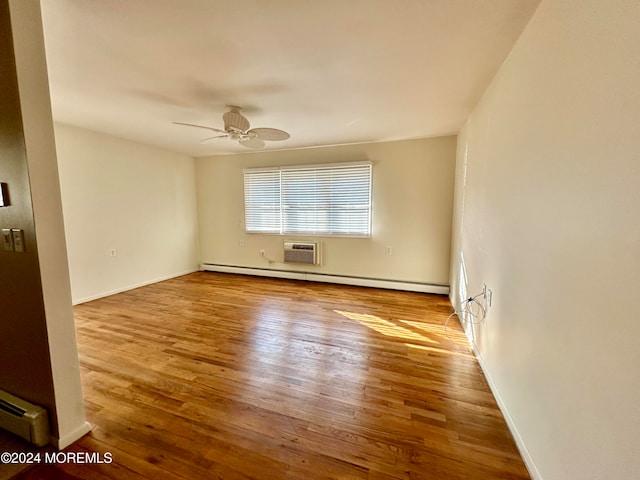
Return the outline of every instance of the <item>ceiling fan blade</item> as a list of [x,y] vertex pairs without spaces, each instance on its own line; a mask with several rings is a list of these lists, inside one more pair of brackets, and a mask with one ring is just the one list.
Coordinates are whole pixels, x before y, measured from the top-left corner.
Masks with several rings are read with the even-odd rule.
[[290,134],[284,131],[278,129],[268,128],[255,128],[248,131],[248,134],[255,133],[259,139],[270,141],[279,141],[286,140],[290,138]]
[[215,139],[228,137],[228,135],[224,134],[226,135],[218,135],[206,138],[200,141],[200,144],[204,144],[213,143],[211,142]]
[[265,144],[264,140],[258,138],[253,137],[255,138],[248,137],[250,138],[241,138],[239,141],[240,145],[241,145],[247,148],[255,149],[259,149],[264,148]]
[[205,126],[194,124],[179,122],[172,122],[173,124],[187,126],[195,127],[209,130],[221,133],[226,133],[225,131],[217,128]]

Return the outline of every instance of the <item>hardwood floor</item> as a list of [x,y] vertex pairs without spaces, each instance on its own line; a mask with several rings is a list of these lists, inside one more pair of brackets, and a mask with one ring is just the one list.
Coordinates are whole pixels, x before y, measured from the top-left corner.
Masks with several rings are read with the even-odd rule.
[[111,453],[112,463],[93,464],[69,463],[38,465],[15,477],[23,480],[58,479],[386,479],[530,479],[504,420],[458,324],[451,321],[447,339],[442,325],[452,309],[447,298],[442,296],[211,273],[195,273],[74,307],[87,416],[94,430],[65,451]]

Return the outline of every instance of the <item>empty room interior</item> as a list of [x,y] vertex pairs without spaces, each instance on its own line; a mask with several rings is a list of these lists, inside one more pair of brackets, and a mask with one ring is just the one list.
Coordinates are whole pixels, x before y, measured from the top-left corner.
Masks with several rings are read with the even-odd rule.
[[640,328],[635,298],[640,282],[640,8],[639,0],[247,0],[239,3],[214,0],[0,0],[0,460],[0,479],[434,479],[591,480],[640,478]]

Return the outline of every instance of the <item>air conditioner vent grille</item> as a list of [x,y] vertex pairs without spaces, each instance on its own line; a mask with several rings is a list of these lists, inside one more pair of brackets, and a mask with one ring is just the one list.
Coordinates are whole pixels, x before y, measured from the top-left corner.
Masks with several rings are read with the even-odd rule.
[[314,243],[288,242],[284,242],[284,263],[292,263],[312,265],[318,265],[320,262],[318,244]]

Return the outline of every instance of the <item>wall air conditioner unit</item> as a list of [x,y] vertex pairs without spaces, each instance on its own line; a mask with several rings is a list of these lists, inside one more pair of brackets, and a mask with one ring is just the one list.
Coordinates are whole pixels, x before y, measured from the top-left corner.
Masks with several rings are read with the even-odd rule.
[[285,242],[284,243],[284,263],[292,263],[312,265],[320,265],[319,247],[317,243]]
[[18,398],[6,392],[0,390],[0,428],[7,430],[25,439],[35,445],[41,447],[49,443],[49,428],[47,412],[42,407],[36,406]]

